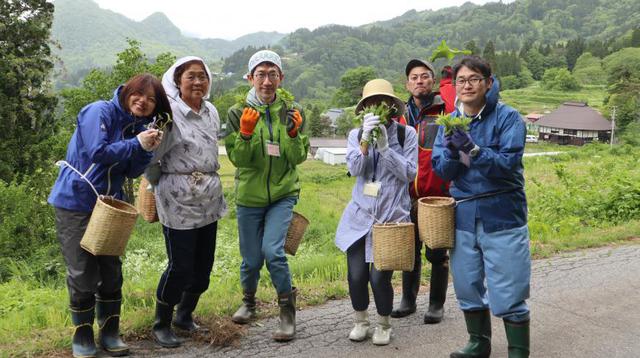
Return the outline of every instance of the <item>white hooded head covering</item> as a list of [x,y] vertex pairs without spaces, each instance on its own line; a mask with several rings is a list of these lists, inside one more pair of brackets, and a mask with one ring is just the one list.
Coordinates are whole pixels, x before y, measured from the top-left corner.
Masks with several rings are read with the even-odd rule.
[[174,74],[177,67],[187,62],[196,60],[202,63],[209,78],[209,83],[207,89],[203,98],[205,100],[209,98],[209,94],[211,87],[211,81],[212,77],[209,69],[204,60],[198,57],[192,56],[188,56],[178,59],[163,75],[162,80],[162,84],[168,97],[169,97],[175,100],[179,99],[179,86],[175,83],[174,78]]

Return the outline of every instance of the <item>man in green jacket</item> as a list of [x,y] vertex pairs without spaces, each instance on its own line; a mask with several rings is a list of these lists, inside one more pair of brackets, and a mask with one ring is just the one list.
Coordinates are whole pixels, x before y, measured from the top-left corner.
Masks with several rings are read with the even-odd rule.
[[244,104],[237,104],[229,109],[228,124],[234,131],[225,138],[226,150],[231,161],[236,167],[236,200],[240,250],[243,259],[240,273],[244,296],[242,305],[232,317],[233,322],[244,324],[256,317],[255,293],[257,289],[261,267],[265,261],[278,296],[280,311],[280,325],[272,337],[277,341],[289,341],[295,337],[295,313],[296,289],[292,286],[290,273],[284,249],[285,238],[295,205],[298,199],[300,188],[296,167],[306,159],[309,147],[308,137],[303,134],[304,118],[301,106],[292,101],[287,93],[278,88],[284,77],[281,60],[275,52],[263,50],[254,54],[249,61],[247,78],[252,87],[248,93]]

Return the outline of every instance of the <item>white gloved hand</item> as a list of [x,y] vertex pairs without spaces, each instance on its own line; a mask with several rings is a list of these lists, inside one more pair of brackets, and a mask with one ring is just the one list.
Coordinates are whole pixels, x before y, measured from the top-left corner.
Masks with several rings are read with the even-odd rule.
[[380,120],[379,116],[375,115],[372,113],[368,113],[364,115],[363,120],[363,131],[361,139],[363,141],[368,141],[369,138],[371,134],[371,132],[376,126],[380,124]]
[[378,127],[380,128],[380,132],[376,140],[377,150],[381,153],[382,153],[386,152],[389,148],[387,130],[385,125],[379,123]]

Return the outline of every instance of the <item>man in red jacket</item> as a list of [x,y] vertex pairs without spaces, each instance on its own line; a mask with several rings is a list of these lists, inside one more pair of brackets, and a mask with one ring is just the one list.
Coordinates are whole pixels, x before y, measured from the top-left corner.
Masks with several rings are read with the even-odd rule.
[[[433,91],[435,68],[425,60],[413,59],[406,65],[406,74],[407,78],[406,87],[411,94],[406,106],[406,117],[399,120],[415,128],[418,136],[418,172],[414,181],[410,185],[409,189],[413,204],[411,213],[411,217],[416,229],[415,242],[415,265],[412,271],[403,272],[403,292],[400,306],[392,311],[391,316],[397,318],[406,316],[415,312],[417,295],[419,289],[422,263],[421,258],[422,243],[419,239],[417,224],[417,200],[422,197],[429,196],[449,196],[449,183],[440,178],[432,171],[431,160],[432,149],[439,127],[435,122],[438,114],[446,113],[446,107],[454,108],[453,103],[447,103],[438,93]],[[443,306],[445,301],[448,282],[448,264],[449,258],[446,249],[438,249],[432,250],[426,246],[425,257],[432,265],[428,311],[424,314],[424,323],[431,324],[439,323],[443,317]]]
[[452,67],[446,64],[441,71],[441,78],[439,86],[439,91],[441,97],[445,103],[445,111],[448,113],[452,113],[455,109],[455,104],[456,92],[455,88],[452,83]]

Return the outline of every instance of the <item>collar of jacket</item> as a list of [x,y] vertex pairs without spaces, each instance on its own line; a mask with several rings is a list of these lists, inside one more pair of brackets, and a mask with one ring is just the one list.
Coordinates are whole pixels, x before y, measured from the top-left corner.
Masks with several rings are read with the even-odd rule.
[[[407,113],[410,121],[412,126],[416,124],[416,119],[419,123],[419,119],[421,118],[435,107],[444,106],[445,104],[440,95],[439,92],[431,92],[431,102],[428,106],[423,106],[418,112],[413,96],[411,96],[407,102]],[[414,115],[417,113],[417,116]]]
[[207,105],[206,107],[206,102],[204,99],[202,100],[199,113],[197,113],[187,104],[181,99],[183,98],[177,97],[179,98],[175,100],[178,105],[178,108],[184,117],[188,117],[187,116],[189,112],[193,112],[200,115],[205,114],[208,110]]

